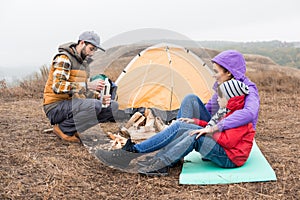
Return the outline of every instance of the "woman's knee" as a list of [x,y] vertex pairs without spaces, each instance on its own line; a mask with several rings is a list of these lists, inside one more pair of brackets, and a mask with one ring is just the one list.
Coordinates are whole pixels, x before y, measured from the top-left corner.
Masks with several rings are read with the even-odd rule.
[[195,105],[199,105],[203,104],[201,100],[197,95],[193,94],[188,94],[183,100],[183,104],[188,105],[186,104]]
[[185,96],[183,100],[184,101],[190,102],[191,101],[198,100],[199,98],[197,95],[193,94],[189,94]]

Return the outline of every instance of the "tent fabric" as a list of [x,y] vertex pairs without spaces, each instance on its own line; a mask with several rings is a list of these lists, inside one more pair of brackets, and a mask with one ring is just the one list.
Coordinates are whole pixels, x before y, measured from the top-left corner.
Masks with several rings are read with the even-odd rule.
[[245,182],[277,181],[276,175],[274,171],[268,162],[265,158],[255,142],[254,143],[250,155],[246,163],[242,167],[229,169],[221,168],[209,161],[202,161],[201,156],[198,152],[194,151],[189,154],[184,158],[185,162],[183,165],[182,171],[180,175],[179,182],[181,184],[195,184],[199,185],[218,184],[225,184]]
[[123,71],[116,81],[118,87],[117,96],[117,100],[119,104],[119,109],[123,110],[129,108],[138,108],[142,107],[149,108],[155,108],[163,110],[175,110],[179,108],[181,102],[186,95],[192,93],[198,95],[206,104],[213,94],[212,86],[214,82],[212,75],[212,70],[198,57],[190,51],[184,48],[178,46],[167,44],[159,44],[146,49],[133,58]]

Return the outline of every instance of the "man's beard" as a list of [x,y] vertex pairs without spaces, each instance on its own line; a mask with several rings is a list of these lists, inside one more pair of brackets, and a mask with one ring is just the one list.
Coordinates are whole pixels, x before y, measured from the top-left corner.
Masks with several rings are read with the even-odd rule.
[[80,55],[83,61],[84,60],[85,60],[87,56],[86,53],[86,45],[83,50],[82,48],[81,54],[80,52]]

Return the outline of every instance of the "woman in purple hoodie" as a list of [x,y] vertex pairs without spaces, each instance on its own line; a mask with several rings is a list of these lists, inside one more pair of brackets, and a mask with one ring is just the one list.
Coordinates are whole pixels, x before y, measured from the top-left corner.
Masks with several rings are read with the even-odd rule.
[[[96,154],[99,159],[112,166],[122,168],[126,168],[131,160],[141,155],[138,154],[133,154],[128,152],[141,153],[149,153],[161,149],[167,145],[187,131],[193,129],[199,129],[199,120],[208,122],[214,114],[218,111],[219,107],[217,100],[217,94],[216,92],[205,106],[199,97],[193,94],[187,95],[184,99],[179,110],[176,121],[167,128],[148,139],[138,144],[132,143],[130,138],[122,149],[106,152],[108,151],[99,150]],[[227,130],[228,129],[238,127],[249,123],[253,123],[253,127],[255,130],[258,117],[260,101],[256,85],[245,76],[246,70],[246,64],[243,55],[237,51],[233,50],[228,50],[220,53],[212,59],[213,64],[213,68],[215,72],[214,77],[216,81],[213,87],[216,91],[217,86],[233,78],[246,84],[249,89],[249,93],[245,99],[244,108],[235,112],[231,115],[218,122],[216,126],[214,132]]]
[[[259,108],[260,103],[258,91],[256,85],[252,82],[245,76],[246,70],[246,65],[245,60],[242,54],[237,51],[233,50],[228,50],[222,52],[213,58],[212,60],[215,73],[214,77],[216,81],[213,87],[216,91],[217,86],[224,82],[233,78],[246,84],[249,88],[249,93],[245,100],[245,105],[243,109],[233,115],[218,123],[218,127],[219,131],[227,130],[228,129],[233,128],[252,122],[255,130],[258,118]],[[206,117],[208,113],[212,116],[219,108],[217,101],[217,93],[215,93],[203,109],[203,104],[201,100],[197,96],[192,94],[185,97],[182,103],[179,111],[177,117],[178,119],[183,118],[182,121],[191,122],[190,118],[196,118],[201,119],[207,121]]]

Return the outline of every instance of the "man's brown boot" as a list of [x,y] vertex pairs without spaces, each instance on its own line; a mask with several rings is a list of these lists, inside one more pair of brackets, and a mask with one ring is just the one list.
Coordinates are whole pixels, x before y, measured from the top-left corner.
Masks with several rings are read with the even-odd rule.
[[56,125],[54,125],[53,129],[53,133],[57,135],[57,136],[63,140],[70,142],[79,143],[81,143],[81,141],[79,137],[78,133],[74,134],[73,136],[69,136],[63,133],[59,127],[57,123]]

